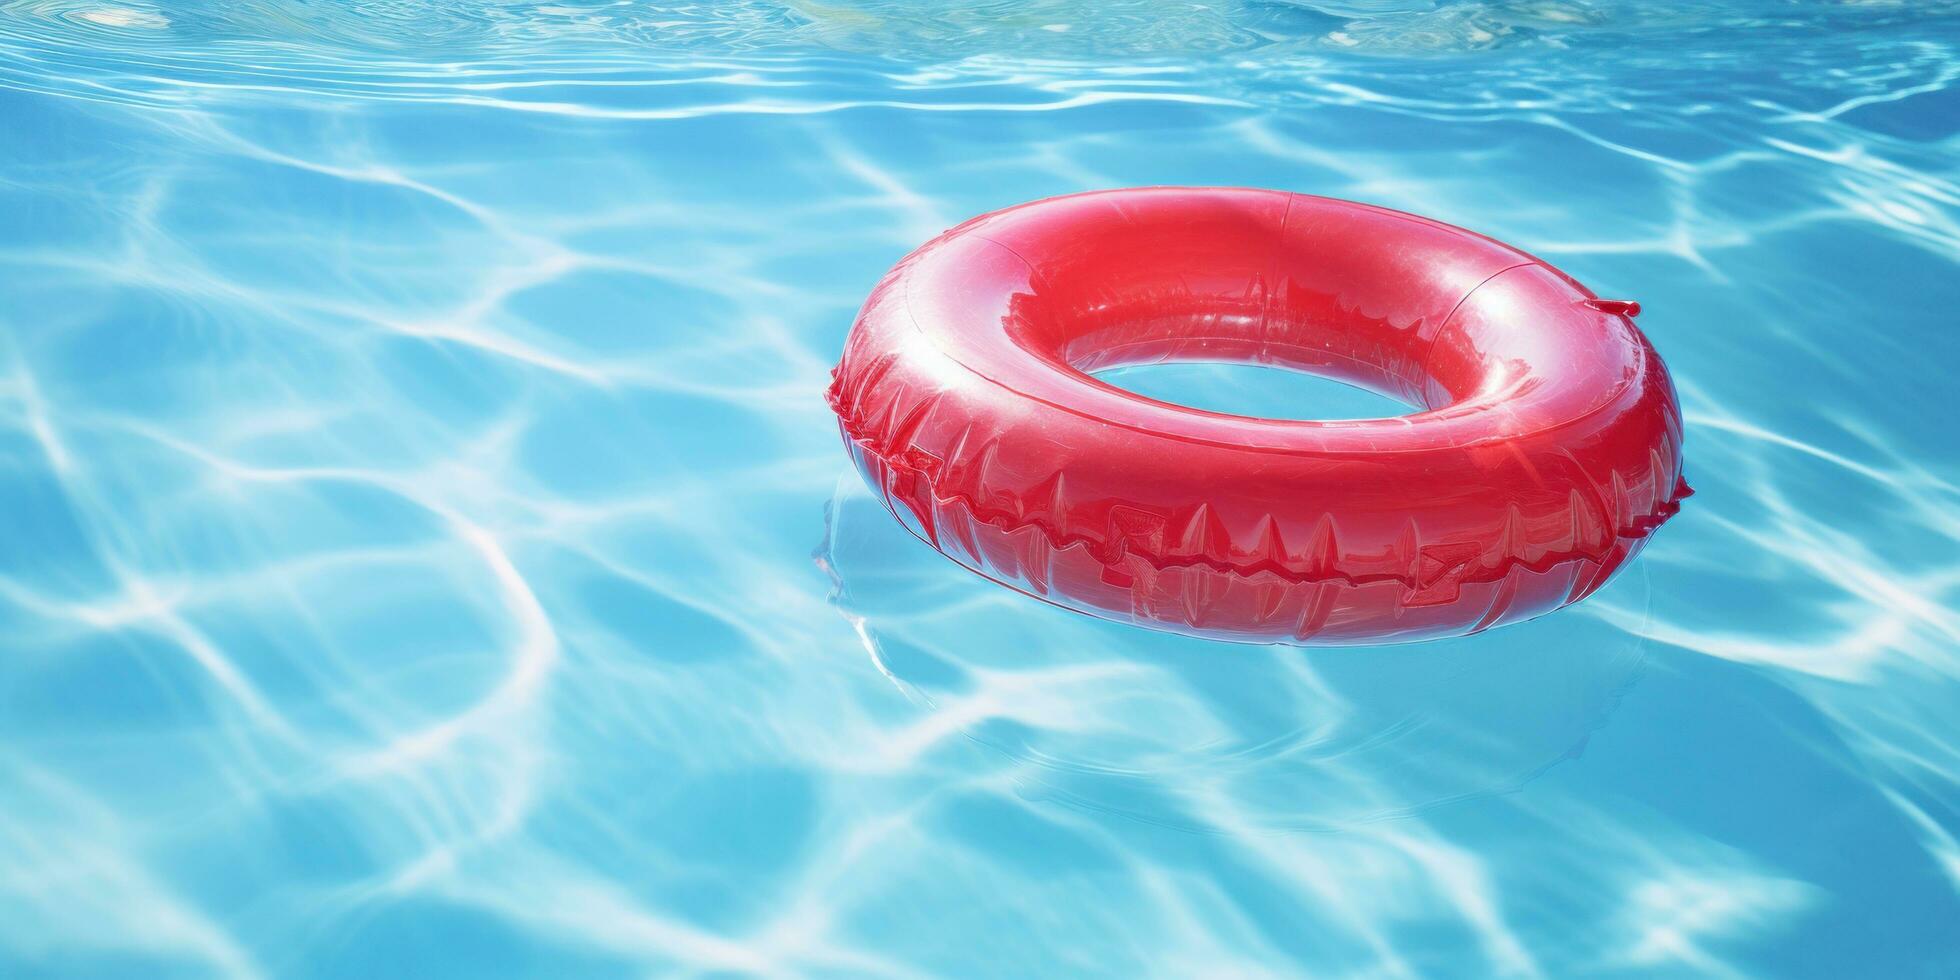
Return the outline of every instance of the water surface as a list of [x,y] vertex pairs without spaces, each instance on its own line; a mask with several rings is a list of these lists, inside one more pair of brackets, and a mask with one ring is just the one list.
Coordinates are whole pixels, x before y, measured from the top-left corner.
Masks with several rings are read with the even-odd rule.
[[[1960,6],[1950,3],[1433,2],[784,3],[0,0],[0,976],[1208,975],[1937,977],[1960,969],[1960,459],[1951,376],[1960,363]],[[1631,297],[1682,388],[1694,500],[1610,590],[1558,616],[1454,643],[1312,652],[1210,644],[1109,625],[1028,602],[933,557],[876,509],[849,470],[820,393],[858,302],[904,252],[968,215],[1051,194],[1146,183],[1264,185],[1427,213],[1536,251],[1606,295]],[[1283,415],[1366,416],[1380,405],[1196,369],[1134,382],[1156,395]]]

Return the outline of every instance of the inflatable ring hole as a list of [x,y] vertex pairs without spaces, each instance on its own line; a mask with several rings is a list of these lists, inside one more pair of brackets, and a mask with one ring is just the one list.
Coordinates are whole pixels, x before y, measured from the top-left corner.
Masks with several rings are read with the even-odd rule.
[[1105,369],[1092,375],[1101,382],[1168,404],[1239,417],[1320,421],[1385,419],[1405,416],[1421,409],[1393,397],[1316,373],[1284,367],[1238,362],[1196,362],[1186,361],[1131,365]]
[[[937,324],[983,309],[995,311],[1013,344],[1034,360],[1080,380],[1114,368],[1169,362],[1233,362],[1291,369],[1353,385],[1429,411],[1515,404],[1522,397],[1555,400],[1533,414],[1551,424],[1596,406],[1575,403],[1628,379],[1620,370],[1628,338],[1600,321],[1623,314],[1622,303],[1599,304],[1568,278],[1524,253],[1462,230],[1382,209],[1272,192],[1147,189],[1123,197],[1088,195],[1006,212],[981,222],[921,266],[921,286],[910,293],[917,318]],[[963,363],[994,379],[1024,373],[959,339],[948,350]]]

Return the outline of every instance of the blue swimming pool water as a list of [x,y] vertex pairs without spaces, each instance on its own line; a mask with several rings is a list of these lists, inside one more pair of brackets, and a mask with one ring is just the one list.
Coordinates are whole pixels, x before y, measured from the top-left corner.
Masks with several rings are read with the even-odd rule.
[[[1951,3],[1428,2],[786,3],[8,0],[0,3],[0,976],[1654,976],[1927,977],[1960,975],[1960,319],[1960,8]],[[902,535],[850,475],[820,392],[858,302],[902,253],[966,215],[1063,191],[1159,183],[1258,185],[1346,197],[1434,215],[1540,252],[1606,295],[1634,298],[1684,397],[1693,498],[1626,577],[1574,610],[1481,637],[1405,648],[1307,651],[1207,645],[1037,607],[941,561]],[[1379,403],[1197,368],[1130,379],[1153,394],[1273,414],[1371,414]]]

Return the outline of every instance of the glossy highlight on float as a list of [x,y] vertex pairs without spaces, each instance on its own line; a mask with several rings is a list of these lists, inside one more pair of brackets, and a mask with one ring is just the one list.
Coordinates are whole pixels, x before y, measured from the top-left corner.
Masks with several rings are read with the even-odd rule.
[[[874,289],[852,330],[827,395],[856,466],[903,524],[947,557],[988,578],[1061,606],[1147,627],[1230,640],[1306,644],[1388,643],[1460,635],[1545,614],[1590,595],[1636,554],[1690,492],[1682,476],[1682,420],[1675,391],[1660,357],[1632,321],[1638,304],[1604,300],[1542,261],[1494,240],[1428,219],[1361,204],[1263,189],[1149,188],[1088,193],[1036,202],[973,218],[909,254]],[[1166,361],[1247,362],[1307,371],[1391,396],[1422,409],[1405,417],[1347,421],[1273,420],[1226,415],[1153,400],[1097,380],[1092,371]]]

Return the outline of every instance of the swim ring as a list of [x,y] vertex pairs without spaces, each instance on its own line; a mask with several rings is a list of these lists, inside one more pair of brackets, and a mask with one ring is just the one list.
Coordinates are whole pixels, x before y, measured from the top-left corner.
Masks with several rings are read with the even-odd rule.
[[[1541,615],[1590,595],[1629,561],[1690,492],[1682,476],[1682,421],[1674,387],[1657,353],[1632,321],[1637,304],[1603,300],[1553,267],[1508,245],[1436,221],[1362,204],[1263,189],[1150,188],[1095,192],[1040,201],[973,218],[909,254],[877,284],[854,324],[827,395],[855,464],[899,520],[934,549],[987,578],[1065,607],[1153,628],[1240,641],[1336,644],[1397,642],[1464,634]],[[1250,362],[1307,371],[1383,393],[1420,408],[1406,417],[1344,421],[1273,420],[1220,414],[1150,399],[1096,379],[1095,370],[1163,361]]]

